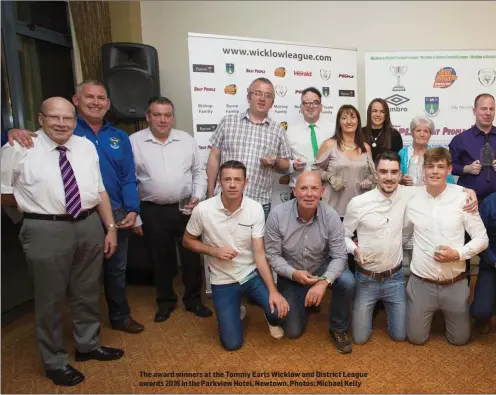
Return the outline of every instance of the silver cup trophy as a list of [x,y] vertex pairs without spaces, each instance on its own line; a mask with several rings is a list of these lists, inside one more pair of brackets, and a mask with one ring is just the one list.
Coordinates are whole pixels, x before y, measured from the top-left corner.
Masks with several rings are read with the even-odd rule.
[[406,65],[401,65],[403,66],[390,66],[390,70],[393,75],[397,77],[397,82],[396,86],[394,86],[392,90],[395,91],[405,91],[405,88],[402,84],[401,86],[400,77],[406,74],[407,70],[408,69]]

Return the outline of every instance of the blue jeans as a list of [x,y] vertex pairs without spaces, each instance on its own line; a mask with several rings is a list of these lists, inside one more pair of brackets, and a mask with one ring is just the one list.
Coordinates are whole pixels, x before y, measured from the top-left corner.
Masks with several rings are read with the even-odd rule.
[[[104,259],[104,291],[107,304],[110,323],[119,323],[127,319],[130,314],[130,309],[126,295],[126,278],[129,230],[125,229],[117,229],[118,245],[114,254],[109,260]],[[122,221],[127,214],[122,210],[115,210],[113,213],[116,222]]]
[[271,209],[271,203],[267,203],[267,204],[262,205],[264,212],[265,220],[266,222]]
[[[281,276],[278,276],[277,286],[279,291],[286,299],[290,307],[290,310],[282,323],[286,338],[299,338],[304,332],[308,322],[308,312],[305,306],[305,297],[312,285],[302,285],[297,282]],[[332,299],[330,305],[328,320],[330,332],[336,332],[343,333],[348,331],[350,314],[354,291],[355,281],[354,277],[349,269],[345,269],[341,276],[331,285],[332,295]]]
[[403,267],[399,271],[386,278],[380,279],[376,279],[372,277],[356,271],[355,275],[356,283],[354,303],[352,317],[352,332],[355,343],[360,344],[364,344],[369,340],[372,330],[372,323],[374,307],[377,301],[382,300],[385,306],[389,334],[396,341],[404,341],[406,338],[406,297]]
[[243,284],[238,282],[224,285],[218,285],[212,284],[212,295],[219,328],[220,341],[224,348],[229,351],[233,351],[241,348],[243,341],[243,332],[240,315],[241,297],[246,296],[249,300],[263,309],[269,323],[273,326],[279,325],[278,313],[276,308],[273,313],[270,312],[269,299],[269,292],[263,280],[255,269],[255,276]]

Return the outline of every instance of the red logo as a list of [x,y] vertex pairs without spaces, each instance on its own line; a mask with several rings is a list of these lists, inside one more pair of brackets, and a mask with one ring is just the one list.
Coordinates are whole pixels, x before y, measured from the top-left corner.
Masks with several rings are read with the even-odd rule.
[[351,79],[354,78],[354,75],[344,74],[339,74],[339,76],[337,77],[342,78],[347,78]]
[[303,91],[301,90],[295,90],[295,94],[302,94]]
[[310,71],[294,71],[294,74],[295,76],[310,77],[312,76],[312,72]]
[[216,90],[216,88],[206,87],[194,87],[194,91],[203,91],[207,92],[208,91],[215,92]]

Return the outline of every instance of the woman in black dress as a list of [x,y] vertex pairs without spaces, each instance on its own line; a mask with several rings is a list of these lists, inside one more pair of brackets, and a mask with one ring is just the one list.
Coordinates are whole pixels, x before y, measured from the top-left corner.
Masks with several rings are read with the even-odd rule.
[[399,152],[403,147],[403,143],[401,135],[396,129],[394,129],[391,123],[389,108],[385,100],[380,98],[376,98],[370,102],[367,111],[367,123],[363,130],[365,141],[371,146],[372,156],[374,161],[379,154],[388,150]]

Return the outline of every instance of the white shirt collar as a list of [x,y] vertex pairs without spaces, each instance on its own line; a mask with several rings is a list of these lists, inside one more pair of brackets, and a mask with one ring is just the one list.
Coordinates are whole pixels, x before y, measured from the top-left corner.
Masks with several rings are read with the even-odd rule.
[[153,134],[150,127],[146,129],[146,132],[145,141],[151,141],[158,144],[164,145],[169,143],[173,141],[180,141],[180,137],[176,132],[174,128],[171,129],[169,136],[165,142],[163,143],[156,138]]

